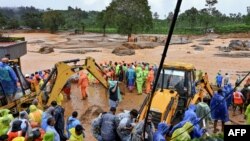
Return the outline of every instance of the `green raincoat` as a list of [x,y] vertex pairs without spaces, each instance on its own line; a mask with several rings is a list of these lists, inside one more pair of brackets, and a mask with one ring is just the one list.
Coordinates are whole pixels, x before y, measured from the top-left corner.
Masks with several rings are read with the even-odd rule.
[[186,122],[183,127],[177,129],[173,132],[171,141],[187,141],[191,140],[191,136],[188,134],[193,130],[193,126],[192,123],[188,122]]
[[246,119],[246,124],[249,125],[250,125],[250,104],[249,104],[246,109],[245,113]]

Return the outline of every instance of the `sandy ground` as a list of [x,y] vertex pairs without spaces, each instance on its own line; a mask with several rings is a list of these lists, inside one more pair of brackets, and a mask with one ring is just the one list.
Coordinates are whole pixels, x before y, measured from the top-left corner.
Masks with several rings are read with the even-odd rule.
[[[83,59],[89,56],[94,57],[99,64],[109,60],[121,62],[120,61],[130,62],[134,61],[141,62],[146,62],[159,64],[164,46],[160,46],[150,49],[136,50],[135,55],[129,56],[117,56],[111,53],[114,48],[121,45],[120,43],[116,43],[108,42],[109,39],[119,39],[123,40],[127,37],[116,35],[109,35],[104,38],[98,34],[74,35],[70,35],[66,33],[59,34],[37,33],[26,33],[22,34],[10,34],[10,36],[24,36],[28,43],[27,45],[28,51],[27,55],[21,57],[23,73],[32,73],[38,70],[42,70],[53,67],[56,62],[65,60],[78,58]],[[192,43],[180,45],[170,45],[165,62],[172,61],[180,61],[194,64],[197,70],[202,70],[208,73],[210,82],[214,82],[215,76],[220,69],[224,75],[227,71],[231,76],[231,83],[234,83],[236,76],[236,71],[249,71],[249,67],[250,58],[239,58],[219,57],[214,55],[216,54],[225,53],[218,50],[217,46],[228,46],[229,42],[235,38],[217,38],[217,36],[211,35],[207,37],[200,37],[192,41]],[[80,100],[80,90],[73,84],[72,95],[72,100],[70,101],[65,100],[64,106],[66,110],[65,117],[71,114],[72,110],[77,110],[87,131],[86,140],[94,140],[90,132],[90,120],[94,116],[88,113],[88,112],[96,108],[94,105],[100,106],[104,111],[108,110],[107,103],[108,105],[106,91],[102,86],[91,86],[88,88],[89,96],[87,100],[85,101]],[[124,100],[120,103],[118,111],[125,109],[139,108],[145,96],[145,95],[138,96],[133,93],[126,93]],[[94,48],[102,52],[96,52],[84,54],[79,54],[59,53],[64,48],[87,48],[89,49]],[[212,44],[204,46],[204,51],[196,51],[191,45],[197,45],[201,42],[199,40],[204,38],[211,38],[215,41],[209,42]],[[31,52],[33,51],[37,51],[41,46],[45,45],[56,46],[55,52],[48,54],[42,54]],[[250,40],[250,36],[249,38],[242,38],[242,40]],[[40,40],[44,43],[35,43]]]

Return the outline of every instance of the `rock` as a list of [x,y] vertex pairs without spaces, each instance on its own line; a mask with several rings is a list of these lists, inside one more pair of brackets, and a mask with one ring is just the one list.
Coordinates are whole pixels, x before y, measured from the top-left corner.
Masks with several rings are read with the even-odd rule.
[[48,54],[52,52],[54,52],[54,51],[53,47],[48,47],[44,46],[46,47],[41,47],[38,52],[42,54]]
[[122,45],[130,49],[141,49],[150,48],[154,48],[154,47],[162,45],[162,44],[154,42],[142,42],[130,43],[129,42],[122,44]]
[[243,42],[244,46],[245,47],[249,49],[250,49],[250,41],[245,41]]
[[191,54],[191,52],[189,51],[187,51],[187,54]]
[[250,48],[250,41],[246,41],[236,40],[231,40],[229,46],[230,49],[233,50],[248,50],[249,52]]
[[38,44],[46,42],[43,40],[36,40],[28,42],[28,44]]
[[204,47],[200,46],[196,46],[194,49],[194,50],[199,51],[203,51],[204,49]]
[[88,52],[101,52],[101,50],[67,50],[65,51],[61,51],[61,53],[66,53],[79,54],[84,54]]
[[201,42],[203,43],[199,43],[199,45],[212,45],[208,42]]
[[185,37],[175,37],[177,38],[172,38],[170,42],[170,44],[187,44],[192,42],[192,41],[188,39],[190,38]]
[[136,52],[132,49],[130,49],[126,47],[119,47],[115,48],[112,52],[114,54],[118,55],[119,56],[134,55],[135,53]]

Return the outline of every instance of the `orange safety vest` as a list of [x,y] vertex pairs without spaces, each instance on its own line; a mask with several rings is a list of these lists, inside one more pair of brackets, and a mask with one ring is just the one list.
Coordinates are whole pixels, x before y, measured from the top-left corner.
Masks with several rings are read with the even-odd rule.
[[240,93],[238,92],[234,92],[233,95],[234,100],[234,104],[243,104],[243,100]]

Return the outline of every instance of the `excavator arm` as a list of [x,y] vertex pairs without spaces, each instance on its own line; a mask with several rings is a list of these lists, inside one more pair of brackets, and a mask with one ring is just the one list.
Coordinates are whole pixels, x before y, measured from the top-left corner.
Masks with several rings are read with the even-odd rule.
[[[41,90],[38,95],[39,105],[40,107],[49,106],[52,101],[56,100],[58,96],[62,90],[64,86],[67,82],[70,77],[74,74],[79,72],[79,71],[87,69],[86,70],[90,73],[106,88],[108,88],[108,82],[104,79],[102,70],[97,64],[93,58],[89,57],[88,56],[85,60],[85,64],[81,65],[73,65],[71,66],[67,64],[69,63],[73,63],[77,64],[75,63],[81,60],[78,59],[70,60],[57,63],[52,71],[50,75],[41,88]],[[49,98],[45,105],[42,102],[42,91],[43,91],[50,80],[53,80],[52,85],[52,89],[49,95]]]
[[214,93],[214,89],[213,91],[212,87],[209,82],[207,78],[205,77],[203,77],[198,84],[197,87],[198,92],[196,93],[191,101],[191,104],[195,104],[201,100],[203,100],[203,99],[206,94],[206,91],[209,95],[211,99],[212,98]]

